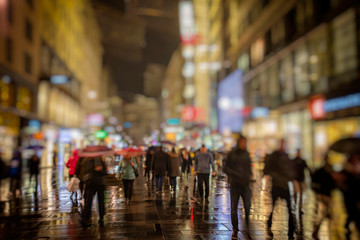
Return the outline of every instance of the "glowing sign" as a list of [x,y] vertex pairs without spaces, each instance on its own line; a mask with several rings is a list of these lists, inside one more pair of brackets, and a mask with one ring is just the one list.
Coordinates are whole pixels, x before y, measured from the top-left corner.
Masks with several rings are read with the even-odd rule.
[[360,106],[360,93],[355,93],[357,94],[353,94],[342,97],[326,100],[324,104],[324,108],[325,112],[330,112],[337,111],[349,108],[356,107]]
[[107,137],[107,132],[104,130],[100,130],[96,132],[95,131],[94,137],[98,139],[103,139]]
[[69,80],[67,76],[63,75],[53,75],[50,77],[50,81],[52,84],[59,85],[68,83]]

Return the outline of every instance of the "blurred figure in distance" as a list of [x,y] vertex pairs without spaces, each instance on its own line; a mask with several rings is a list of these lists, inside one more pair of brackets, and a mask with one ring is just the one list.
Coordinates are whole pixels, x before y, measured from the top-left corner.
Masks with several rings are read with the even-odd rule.
[[192,160],[190,154],[186,148],[184,148],[181,154],[181,162],[182,160],[181,166],[182,176],[185,189],[188,189],[188,182],[189,176],[191,173]]
[[[74,178],[76,166],[79,159],[78,150],[76,149],[74,149],[72,154],[70,158],[68,160],[66,164],[66,167],[69,168],[69,174],[70,180],[73,176]],[[74,192],[73,191],[70,197],[71,198],[72,198],[74,194]],[[75,192],[75,198],[76,200],[77,198],[77,192]]]

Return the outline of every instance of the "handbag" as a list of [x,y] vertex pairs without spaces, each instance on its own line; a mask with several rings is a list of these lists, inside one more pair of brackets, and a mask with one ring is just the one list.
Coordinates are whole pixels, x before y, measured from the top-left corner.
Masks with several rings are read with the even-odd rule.
[[67,188],[68,191],[71,192],[75,192],[79,190],[79,179],[75,177],[71,178],[71,180]]

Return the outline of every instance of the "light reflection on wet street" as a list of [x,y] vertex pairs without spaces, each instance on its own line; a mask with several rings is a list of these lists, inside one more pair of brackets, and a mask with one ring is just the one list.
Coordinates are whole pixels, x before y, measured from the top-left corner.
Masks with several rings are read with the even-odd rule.
[[[1,196],[0,239],[39,239],[43,238],[58,239],[166,239],[231,239],[232,229],[230,217],[230,198],[225,175],[218,175],[212,179],[211,184],[210,203],[200,203],[193,195],[193,186],[186,190],[181,187],[175,193],[165,190],[160,194],[153,191],[151,184],[147,184],[142,176],[137,178],[134,185],[134,197],[130,206],[126,206],[122,190],[122,185],[114,179],[109,179],[106,194],[106,204],[107,212],[104,227],[99,227],[97,223],[97,210],[93,208],[93,226],[84,230],[80,224],[81,202],[70,200],[70,193],[66,190],[67,176],[63,176],[62,169],[55,170],[42,168],[40,186],[35,192],[35,181],[30,186],[25,173],[23,186],[22,198],[8,201],[8,184],[6,179],[2,184]],[[240,219],[240,228],[239,239],[266,239],[266,223],[270,210],[270,197],[267,182],[258,178],[252,185],[253,196],[250,220],[249,235],[246,234],[245,228]],[[334,220],[331,226],[331,234],[328,234],[328,220],[323,223],[320,233],[320,239],[341,239],[345,217],[342,211],[339,196],[335,196],[339,199],[335,203]],[[297,234],[297,239],[311,239],[312,225],[314,217],[314,194],[307,190],[305,199],[303,219],[303,234]],[[274,239],[287,239],[287,219],[285,201],[277,204],[274,215],[274,223],[272,228],[274,235]],[[244,212],[240,201],[239,210],[240,216]],[[165,189],[169,188],[166,180]],[[354,235],[352,239],[357,239]]]

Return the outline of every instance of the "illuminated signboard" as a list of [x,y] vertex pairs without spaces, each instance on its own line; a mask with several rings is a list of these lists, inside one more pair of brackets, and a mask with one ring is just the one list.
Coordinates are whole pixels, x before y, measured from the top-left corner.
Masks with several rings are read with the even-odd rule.
[[124,122],[123,126],[124,126],[125,129],[127,129],[131,128],[132,125],[131,122]]
[[166,122],[167,124],[168,125],[179,125],[180,123],[180,119],[176,118],[169,118],[169,120],[168,118]]
[[68,83],[69,80],[67,76],[63,75],[53,75],[50,77],[50,81],[52,84],[59,85]]
[[360,93],[355,93],[357,94],[353,94],[342,97],[326,100],[324,104],[324,108],[325,112],[330,112],[337,111],[349,108],[356,107],[360,106]]
[[94,133],[94,137],[98,139],[103,139],[107,137],[107,132],[104,130],[100,130]]

